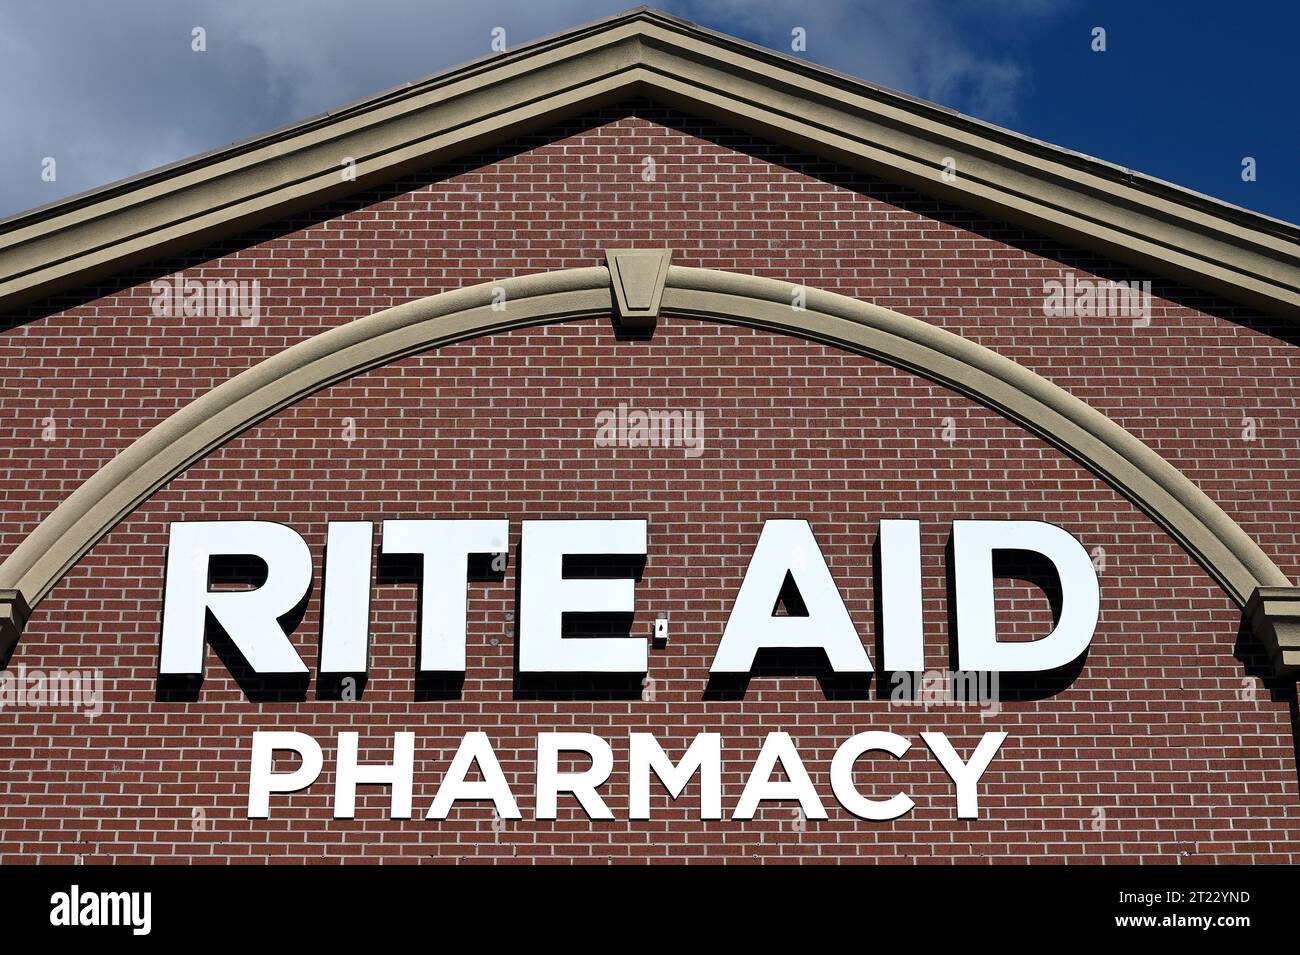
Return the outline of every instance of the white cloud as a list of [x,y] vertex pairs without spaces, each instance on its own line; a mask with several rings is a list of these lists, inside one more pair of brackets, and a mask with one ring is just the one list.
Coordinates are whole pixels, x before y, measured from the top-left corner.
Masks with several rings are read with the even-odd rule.
[[[235,141],[489,53],[491,28],[502,25],[512,46],[618,11],[627,3],[598,0],[485,0],[455,5],[424,0],[233,0],[154,0],[134,3],[97,0],[61,0],[0,6],[0,136],[0,215],[7,215]],[[978,54],[963,39],[961,25],[936,1],[811,4],[786,0],[684,2],[667,4],[672,11],[722,31],[746,34],[776,49],[789,50],[790,29],[798,24],[809,31],[807,59],[996,121],[1012,120],[1025,78],[1017,64]],[[1040,0],[1004,0],[990,16],[1039,16]],[[57,159],[58,181],[41,182],[41,160],[48,155]],[[207,53],[191,51],[191,30],[198,25],[207,30]]]
[[989,25],[1020,18],[1044,17],[1062,9],[1062,4],[1051,0],[1006,0],[980,5],[977,10],[935,0],[863,0],[859,2],[804,3],[786,0],[694,0],[682,14],[691,19],[709,14],[718,22],[732,25],[731,32],[747,33],[773,49],[790,53],[791,31],[797,26],[806,30],[807,52],[795,54],[845,73],[994,122],[1012,122],[1028,82],[1023,68],[1013,61],[977,52],[969,40],[974,15]]

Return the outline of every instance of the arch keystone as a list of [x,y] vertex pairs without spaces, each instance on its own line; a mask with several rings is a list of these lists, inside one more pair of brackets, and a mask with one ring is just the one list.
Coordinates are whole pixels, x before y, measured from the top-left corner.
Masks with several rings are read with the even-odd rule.
[[656,324],[672,257],[672,249],[608,249],[605,254],[614,293],[617,316],[621,325],[633,327],[648,327]]

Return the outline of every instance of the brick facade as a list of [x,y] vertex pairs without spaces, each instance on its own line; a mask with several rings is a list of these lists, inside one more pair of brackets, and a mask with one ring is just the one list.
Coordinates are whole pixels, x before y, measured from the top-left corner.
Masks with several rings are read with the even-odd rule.
[[[1263,660],[1240,629],[1240,610],[1164,532],[1093,474],[992,411],[915,376],[851,354],[768,332],[668,317],[650,341],[617,339],[608,321],[583,321],[504,333],[397,362],[327,389],[241,435],[172,482],[97,544],[36,611],[9,666],[40,670],[102,668],[107,702],[99,718],[53,709],[0,709],[0,861],[613,860],[984,862],[989,861],[1296,862],[1294,704],[1261,679]],[[672,246],[677,263],[763,275],[871,300],[956,331],[1048,377],[1129,429],[1197,482],[1292,576],[1300,571],[1300,487],[1286,463],[1300,442],[1295,331],[1241,307],[1158,280],[1152,323],[1043,316],[1043,283],[1074,269],[1080,277],[1152,278],[903,189],[670,111],[631,103],[242,237],[6,319],[0,340],[3,474],[0,553],[7,553],[69,492],[149,427],[233,374],[319,331],[417,297],[522,273],[596,264],[605,246]],[[1101,621],[1085,664],[1071,683],[1023,691],[987,718],[972,709],[891,705],[887,690],[844,691],[780,660],[740,689],[709,684],[707,668],[764,518],[810,519],[860,633],[874,645],[872,543],[882,516],[922,520],[928,664],[947,666],[944,548],[952,519],[985,517],[1051,520],[1103,553]],[[279,520],[305,534],[317,562],[317,586],[293,640],[314,674],[306,693],[244,692],[214,652],[196,700],[169,695],[156,680],[167,522],[214,518]],[[360,701],[335,701],[315,683],[321,560],[326,520],[438,516],[511,518],[511,572],[470,586],[468,670],[462,687],[421,685],[414,679],[416,586],[406,581],[376,584],[370,677]],[[648,634],[656,609],[672,613],[670,645],[652,651],[648,687],[518,685],[510,633],[519,520],[546,517],[647,517],[651,542],[633,632]],[[700,731],[724,734],[724,807],[732,808],[766,732],[794,735],[832,818],[798,825],[792,804],[767,804],[752,822],[699,822],[696,783],[674,804],[657,789],[650,822],[626,821],[626,734],[652,730],[673,757]],[[618,821],[592,822],[568,799],[557,822],[530,819],[534,734],[547,730],[593,731],[615,744],[616,772],[603,791]],[[354,821],[330,818],[334,735],[359,730],[365,761],[388,761],[395,730],[417,732],[416,819],[389,821],[387,791],[363,787]],[[496,827],[487,805],[460,807],[442,824],[422,819],[461,734],[478,728],[489,733],[527,818]],[[263,727],[309,731],[326,746],[326,772],[310,791],[274,798],[269,821],[243,818],[250,733]],[[865,729],[889,729],[913,740],[907,758],[869,757],[858,766],[864,795],[911,794],[917,808],[896,822],[866,823],[839,809],[828,787],[829,759],[842,739]],[[261,321],[151,316],[150,281],[182,271],[186,278],[259,280]],[[705,450],[596,447],[595,416],[620,404],[703,412]],[[1011,734],[983,781],[980,820],[955,820],[951,784],[919,741],[920,730],[944,730],[966,756],[985,730]],[[999,583],[999,610],[1026,636],[1051,627],[1050,607],[1036,586]]]

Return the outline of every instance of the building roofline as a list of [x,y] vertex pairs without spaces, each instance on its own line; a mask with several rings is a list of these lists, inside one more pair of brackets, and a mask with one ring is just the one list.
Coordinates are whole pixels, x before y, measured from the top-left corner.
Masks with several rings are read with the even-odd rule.
[[316,128],[345,116],[366,110],[413,94],[426,87],[473,74],[481,68],[513,58],[530,55],[547,46],[591,33],[612,23],[648,15],[685,24],[689,22],[646,6],[641,6],[566,30],[546,35],[503,53],[490,53],[435,73],[395,85],[317,114],[215,148],[47,203],[0,218],[0,234],[19,221],[29,217],[38,218],[121,192],[135,186],[185,170],[239,155],[251,149],[285,140],[298,133]]
[[[1300,319],[1300,227],[1120,166],[1045,142],[642,6],[482,58],[248,139],[0,220],[0,308],[9,309],[214,240],[567,118],[599,105],[638,95],[721,121],[828,158],[1286,318]],[[327,171],[348,155],[357,157],[357,179],[332,183]],[[940,176],[945,153],[958,160],[955,182]]]

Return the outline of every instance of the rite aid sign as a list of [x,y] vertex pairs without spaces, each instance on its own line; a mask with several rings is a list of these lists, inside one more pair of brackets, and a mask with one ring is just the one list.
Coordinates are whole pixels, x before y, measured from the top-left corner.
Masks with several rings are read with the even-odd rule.
[[[949,571],[955,585],[956,659],[948,662],[953,670],[1027,673],[1054,670],[1078,660],[1091,642],[1100,609],[1096,571],[1085,548],[1061,527],[1038,521],[954,520]],[[205,622],[209,612],[256,674],[304,674],[308,670],[278,621],[304,602],[313,582],[312,556],[304,539],[289,526],[263,521],[173,522],[170,531],[159,671],[164,676],[202,676],[205,656]],[[530,674],[646,674],[650,635],[566,638],[563,625],[566,614],[632,614],[638,609],[635,578],[566,577],[565,557],[647,557],[646,520],[526,520],[522,522],[519,578],[518,668]],[[772,519],[765,522],[709,668],[716,674],[748,674],[760,649],[822,649],[834,673],[866,673],[875,670],[807,520]],[[507,520],[384,520],[380,552],[423,559],[418,667],[421,672],[463,673],[466,665],[467,593],[471,558],[490,558],[496,570],[504,570],[510,527]],[[329,523],[323,589],[320,673],[361,674],[367,671],[374,524],[367,521]],[[917,673],[928,668],[923,649],[920,523],[914,520],[881,520],[879,538],[883,670]],[[1031,642],[999,642],[994,593],[994,554],[999,551],[1031,552],[1051,563],[1060,582],[1059,615],[1053,631]],[[213,591],[209,583],[213,560],[249,556],[265,564],[265,580],[252,590]],[[797,616],[773,613],[786,581],[796,586],[804,611]]]

